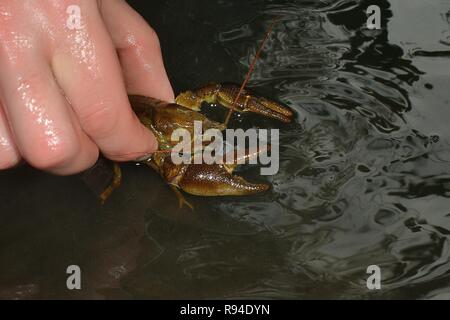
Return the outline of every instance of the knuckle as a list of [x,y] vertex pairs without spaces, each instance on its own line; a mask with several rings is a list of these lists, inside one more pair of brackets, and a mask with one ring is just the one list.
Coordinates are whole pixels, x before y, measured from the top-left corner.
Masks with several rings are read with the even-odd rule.
[[84,170],[88,169],[94,166],[98,159],[100,154],[100,152],[98,148],[95,148],[94,151],[89,153],[89,155],[84,163],[83,171]]
[[100,138],[105,137],[111,134],[116,126],[118,120],[118,116],[117,114],[110,104],[102,102],[82,109],[79,115],[81,125],[83,129],[88,135],[95,136]]
[[[16,148],[11,141],[7,138],[0,136],[0,170],[3,170],[11,168],[17,165],[20,161],[20,155],[17,150]],[[1,109],[1,104],[0,107]]]
[[1,45],[2,43],[3,46],[4,42],[9,41],[13,39],[14,33],[12,32],[15,28],[15,23],[14,19],[11,19],[11,16],[9,12],[4,12],[4,13],[0,15],[0,40],[2,40]]
[[160,43],[159,38],[156,32],[152,27],[147,24],[145,24],[144,28],[145,32],[139,33],[135,33],[134,36],[134,41],[133,45],[140,48],[149,46],[159,46]]
[[36,40],[32,36],[28,35],[24,32],[22,30],[18,30],[17,26],[8,22],[0,22],[0,56],[3,61],[7,61],[11,64],[17,63],[23,59],[19,59],[28,53],[36,44]]
[[[32,96],[33,98],[41,100],[42,98],[46,98],[46,93],[48,92],[47,87],[49,83],[50,79],[46,78],[42,73],[36,70],[32,70],[21,74],[17,74],[17,83],[6,93],[10,95],[8,96],[15,97]],[[19,69],[27,69],[25,65],[24,67],[19,67]]]
[[0,154],[0,170],[4,170],[12,168],[16,166],[19,162],[20,161],[18,157],[13,153],[7,153],[9,154],[2,153],[4,154]]
[[156,31],[152,27],[148,25],[147,30],[147,34],[146,36],[150,38],[148,39],[159,43],[159,38]]
[[160,46],[160,41],[157,32],[150,26],[148,26],[147,30],[147,34],[145,35],[145,39],[142,39],[142,43],[145,44],[150,44],[151,48],[159,48]]
[[50,146],[47,144],[41,145],[33,150],[30,151],[27,157],[28,162],[34,167],[38,169],[45,170],[62,167],[69,165],[73,160],[79,153],[79,144],[73,141],[69,143],[62,143],[55,147]]

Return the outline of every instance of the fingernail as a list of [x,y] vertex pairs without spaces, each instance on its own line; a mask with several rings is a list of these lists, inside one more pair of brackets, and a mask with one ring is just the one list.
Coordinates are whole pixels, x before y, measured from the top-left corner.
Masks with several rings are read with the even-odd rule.
[[150,160],[153,154],[147,154],[147,155],[140,157],[134,160],[136,162],[145,162]]
[[158,142],[153,133],[150,131],[144,126],[143,127],[150,135],[149,139],[147,140],[148,142],[147,148],[140,154],[144,154],[133,160],[136,162],[145,162],[149,161],[152,157],[153,153],[158,150]]

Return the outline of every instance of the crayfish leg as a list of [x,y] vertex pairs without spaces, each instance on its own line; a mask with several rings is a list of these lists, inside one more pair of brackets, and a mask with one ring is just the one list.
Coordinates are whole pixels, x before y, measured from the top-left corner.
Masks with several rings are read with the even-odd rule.
[[184,205],[188,206],[191,210],[195,210],[194,209],[193,205],[192,205],[188,202],[184,196],[176,186],[172,185],[170,185],[171,188],[173,192],[174,192],[178,199],[179,205],[179,209],[181,209]]
[[118,163],[114,162],[113,167],[113,176],[112,180],[110,184],[99,196],[102,206],[110,196],[115,189],[119,187],[121,183],[122,175],[120,167]]

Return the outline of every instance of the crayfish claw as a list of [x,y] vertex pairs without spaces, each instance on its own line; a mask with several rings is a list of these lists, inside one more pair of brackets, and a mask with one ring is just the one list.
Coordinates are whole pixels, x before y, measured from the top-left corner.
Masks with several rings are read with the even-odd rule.
[[191,164],[187,169],[183,176],[178,183],[178,184],[182,190],[190,194],[202,196],[237,196],[257,194],[269,190],[269,184],[257,183],[253,183],[246,181],[244,178],[231,174],[224,165]]
[[176,98],[176,103],[194,111],[199,111],[202,103],[204,102],[211,103],[218,103],[227,108],[232,109],[237,112],[251,112],[282,121],[286,123],[291,122],[294,114],[290,108],[279,103],[254,94],[247,90],[240,91],[240,87],[233,84],[210,84],[192,91],[187,91],[179,94]]
[[234,110],[238,112],[251,112],[263,115],[264,116],[279,120],[286,123],[291,122],[294,114],[290,108],[282,105],[281,104],[263,97],[256,95],[244,89],[239,96],[240,87],[232,84],[224,84],[217,95],[218,97],[218,101],[227,108],[233,108],[234,104]]

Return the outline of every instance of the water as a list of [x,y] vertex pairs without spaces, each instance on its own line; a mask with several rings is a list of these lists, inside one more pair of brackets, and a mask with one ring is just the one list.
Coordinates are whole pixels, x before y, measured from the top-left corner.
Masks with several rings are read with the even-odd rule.
[[[450,298],[450,145],[449,109],[450,61],[450,0],[310,1],[186,1],[131,2],[156,29],[160,37],[169,74],[176,92],[214,81],[241,82],[265,31],[275,17],[280,17],[249,84],[257,91],[291,106],[298,114],[296,122],[282,127],[280,172],[272,177],[259,177],[257,168],[246,168],[240,172],[251,180],[267,180],[274,186],[267,194],[245,198],[210,198],[188,197],[197,210],[177,209],[176,198],[156,174],[146,167],[129,164],[123,166],[124,182],[103,208],[79,179],[55,177],[24,167],[0,173],[0,297],[14,298],[47,297],[119,298]],[[83,291],[75,293],[65,290],[66,266],[77,263],[83,269]],[[374,3],[381,7],[383,31],[365,30],[365,8]],[[373,264],[379,265],[382,272],[382,290],[369,291],[366,286],[366,267]],[[281,126],[255,117],[236,120],[235,124]]]

